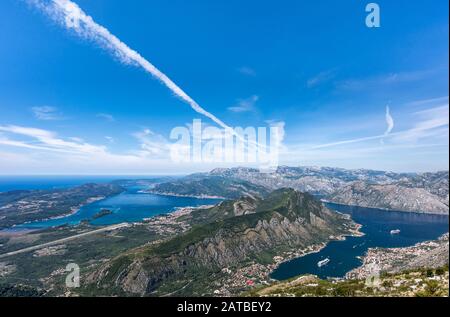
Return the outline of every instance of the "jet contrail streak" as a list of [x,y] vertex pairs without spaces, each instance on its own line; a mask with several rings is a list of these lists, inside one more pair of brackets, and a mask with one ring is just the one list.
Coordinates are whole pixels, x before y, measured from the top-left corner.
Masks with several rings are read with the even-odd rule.
[[385,134],[386,136],[390,134],[394,127],[394,120],[391,114],[390,113],[390,109],[389,104],[386,108],[386,113],[385,117],[387,125],[387,130],[386,128]]
[[167,76],[137,52],[129,47],[114,35],[110,33],[108,29],[98,24],[89,16],[75,3],[69,0],[27,0],[27,2],[49,15],[52,19],[59,23],[68,29],[75,31],[81,37],[91,40],[110,52],[120,60],[121,62],[141,67],[156,78],[172,91],[177,96],[189,105],[194,111],[207,117],[223,128],[230,128],[225,123],[203,108],[196,102]]
[[[214,115],[203,108],[167,76],[137,52],[129,47],[106,28],[96,23],[91,16],[87,15],[77,4],[69,0],[24,0],[41,11],[45,13],[52,19],[66,28],[73,31],[81,37],[90,40],[111,53],[123,63],[141,67],[157,79],[173,92],[177,96],[186,103],[196,112],[207,117],[224,129],[230,129],[233,135],[245,143],[244,137],[236,133],[235,130],[226,124]],[[259,151],[259,149],[266,151],[267,145],[248,140],[248,143],[255,145]]]

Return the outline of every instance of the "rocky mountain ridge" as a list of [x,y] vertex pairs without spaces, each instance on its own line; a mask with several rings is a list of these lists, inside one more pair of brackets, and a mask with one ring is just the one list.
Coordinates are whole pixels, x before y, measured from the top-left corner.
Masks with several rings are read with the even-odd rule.
[[448,202],[448,198],[441,197],[434,194],[424,188],[412,187],[407,187],[396,183],[380,185],[376,184],[369,184],[358,181],[350,184],[338,190],[326,199],[335,203],[365,207],[372,207],[391,210],[417,212],[421,213],[448,214],[449,210]]
[[[291,189],[280,189],[270,194],[264,199],[245,198],[217,206],[189,216],[183,220],[198,224],[185,233],[155,246],[139,248],[104,264],[90,276],[91,286],[104,291],[110,289],[127,294],[142,295],[165,295],[180,289],[192,295],[203,295],[212,293],[209,279],[215,274],[220,276],[222,268],[242,266],[251,261],[262,262],[270,262],[277,253],[328,241],[341,235],[349,235],[356,226],[349,218],[329,210],[311,196]],[[207,213],[209,217],[201,217],[200,213]]]
[[354,170],[326,167],[293,167],[281,166],[275,172],[263,173],[257,169],[240,167],[227,169],[219,168],[206,173],[197,173],[172,182],[159,184],[154,188],[155,192],[164,194],[166,192],[186,194],[193,193],[200,197],[202,194],[232,198],[245,194],[263,196],[268,192],[281,188],[291,188],[321,197],[328,201],[343,204],[392,210],[447,214],[449,209],[449,171],[419,174],[409,173],[395,173],[362,169]]

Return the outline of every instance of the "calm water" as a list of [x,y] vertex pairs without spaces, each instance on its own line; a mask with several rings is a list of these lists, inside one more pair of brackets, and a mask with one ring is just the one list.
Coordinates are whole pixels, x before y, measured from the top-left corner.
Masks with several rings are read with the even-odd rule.
[[[145,193],[141,193],[142,187],[135,186],[127,188],[127,191],[115,196],[83,206],[77,213],[63,218],[40,221],[16,226],[16,230],[22,228],[26,229],[45,228],[64,225],[78,225],[82,220],[87,220],[94,225],[109,225],[127,222],[138,222],[150,217],[171,212],[181,207],[206,205],[217,204],[220,200],[214,199],[202,199],[182,197],[163,196]],[[107,215],[92,221],[93,216],[103,209],[108,209],[112,211],[112,214]]]
[[[90,222],[95,225],[107,225],[125,222],[130,222],[141,221],[146,218],[161,214],[169,213],[180,207],[195,206],[210,204],[215,204],[219,200],[209,199],[201,199],[178,197],[172,197],[155,195],[151,194],[139,193],[142,187],[127,187],[127,191],[116,196],[84,206],[76,214],[61,218],[19,225],[10,230],[18,230],[44,228],[63,225],[75,225],[84,220],[91,220]],[[88,183],[105,183],[120,179],[137,179],[137,176],[125,176],[121,175],[119,176],[0,176],[0,192],[15,190],[29,190],[44,189],[67,188]],[[110,209],[113,213],[92,221],[92,217],[103,209]],[[155,179],[162,176],[143,176],[139,179]]]
[[[308,273],[317,275],[321,278],[334,277],[342,277],[349,271],[359,266],[361,262],[357,257],[365,254],[368,248],[381,247],[401,247],[410,246],[423,241],[435,239],[441,235],[449,231],[449,216],[387,211],[376,209],[327,204],[329,208],[351,215],[356,222],[363,225],[362,231],[367,235],[363,237],[349,237],[344,241],[334,241],[330,243],[320,252],[291,260],[280,265],[271,275],[274,279],[282,280]],[[317,262],[329,257],[330,261],[327,265],[318,268]],[[390,230],[401,229],[400,235],[391,235]]]

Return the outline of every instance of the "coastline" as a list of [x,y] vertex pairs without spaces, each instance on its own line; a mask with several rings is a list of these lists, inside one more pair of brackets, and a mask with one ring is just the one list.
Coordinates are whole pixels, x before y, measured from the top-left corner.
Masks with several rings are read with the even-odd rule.
[[450,215],[450,211],[448,210],[447,209],[447,213],[443,213],[426,211],[420,211],[400,210],[393,209],[378,207],[370,206],[366,206],[350,204],[339,203],[337,202],[331,201],[324,199],[319,200],[324,203],[328,203],[343,206],[356,207],[372,209],[383,211],[392,212],[410,213],[413,214],[422,214],[437,215],[448,216]]
[[162,218],[160,217],[176,219],[180,217],[185,215],[189,215],[192,211],[199,209],[205,209],[214,207],[216,205],[201,205],[199,206],[194,206],[176,207],[173,211],[163,214],[155,215],[147,218],[143,218],[141,222],[143,223],[147,223],[157,218]]
[[[267,266],[271,268],[271,272],[269,275],[282,264],[286,262],[312,254],[321,252],[330,242],[335,241],[345,241],[347,237],[361,237],[365,235],[361,230],[363,226],[357,223],[354,223],[355,228],[351,228],[348,233],[344,233],[336,237],[330,238],[327,242],[323,242],[317,245],[313,245],[304,249],[298,251],[286,257],[278,256],[281,258],[280,261],[277,261],[273,264]],[[274,279],[270,279],[274,281],[279,281]]]
[[289,251],[273,257],[273,263],[269,264],[262,264],[254,262],[246,266],[237,268],[238,269],[232,271],[228,268],[223,268],[221,273],[228,274],[224,278],[223,286],[214,291],[214,296],[235,296],[241,294],[244,290],[249,290],[258,285],[270,285],[280,281],[271,277],[272,272],[278,268],[283,263],[312,254],[321,252],[331,241],[344,241],[346,237],[355,236],[364,236],[363,232],[359,231],[363,226],[354,222],[353,221],[354,228],[349,229],[347,232],[335,237],[330,235],[328,241],[314,244],[299,250]]
[[81,208],[97,201],[98,201],[102,200],[106,198],[105,196],[94,197],[90,198],[85,202],[75,207],[72,207],[70,212],[66,214],[58,216],[52,217],[51,217],[47,219],[40,220],[40,221],[55,220],[60,219],[74,215],[79,212]]
[[230,199],[225,197],[220,196],[200,195],[185,195],[173,193],[163,192],[158,192],[150,190],[141,190],[140,193],[144,193],[158,195],[162,196],[177,197],[187,198],[206,199],[218,199],[225,200]]
[[[31,224],[44,221],[56,220],[60,219],[74,215],[79,212],[81,208],[92,203],[108,198],[104,196],[99,196],[97,197],[92,197],[88,199],[83,203],[79,205],[72,207],[71,208],[70,212],[60,215],[46,218],[38,220],[25,222],[20,224],[13,225],[12,227],[6,229],[12,229],[16,228],[20,230],[21,228],[18,226],[26,226],[27,224]],[[41,229],[37,229],[23,228],[24,231],[25,230],[39,230]]]
[[[371,275],[382,272],[393,273],[398,273],[403,270],[420,268],[423,263],[418,262],[414,263],[412,259],[422,257],[422,261],[425,257],[430,262],[425,266],[432,268],[440,267],[448,263],[448,256],[449,234],[448,232],[435,239],[420,242],[413,245],[404,247],[384,248],[374,247],[367,250],[365,254],[359,257],[361,261],[361,265],[347,272],[344,279],[364,279]],[[441,254],[446,254],[447,257],[437,261],[438,257],[435,251],[442,247]]]

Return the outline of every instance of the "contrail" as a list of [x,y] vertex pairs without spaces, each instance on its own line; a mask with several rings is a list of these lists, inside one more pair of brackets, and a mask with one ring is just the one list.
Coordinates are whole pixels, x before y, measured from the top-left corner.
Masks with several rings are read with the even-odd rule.
[[108,29],[98,24],[89,16],[75,3],[69,0],[25,0],[29,3],[45,13],[52,19],[68,29],[72,30],[82,37],[90,40],[96,43],[101,47],[109,51],[123,63],[139,66],[156,78],[191,107],[194,111],[207,117],[223,128],[231,128],[213,114],[203,108],[186,93],[167,76],[137,52],[129,47],[114,35],[110,33]]
[[384,144],[383,138],[399,133],[395,133],[393,134],[391,133],[394,127],[394,120],[391,114],[390,113],[390,109],[389,105],[387,106],[386,107],[386,111],[385,118],[387,126],[385,133],[381,135],[372,136],[353,139],[341,141],[333,142],[331,143],[314,146],[313,145],[312,149],[318,149],[343,145],[368,141],[379,139],[382,144]]
[[386,113],[385,117],[387,125],[387,128],[385,132],[385,136],[388,136],[390,134],[394,127],[394,120],[390,113],[390,109],[389,105],[387,106],[386,107]]
[[[96,23],[91,16],[87,15],[77,4],[69,0],[24,0],[41,11],[47,14],[50,18],[69,30],[73,30],[76,34],[83,38],[91,41],[108,51],[120,61],[125,64],[133,65],[142,68],[156,78],[168,88],[177,96],[191,107],[196,112],[210,119],[222,128],[231,131],[233,135],[245,143],[244,137],[236,133],[235,130],[214,115],[203,108],[167,76],[137,52],[129,47],[106,28]],[[255,145],[258,149],[267,150],[267,145],[248,140],[248,143]]]

